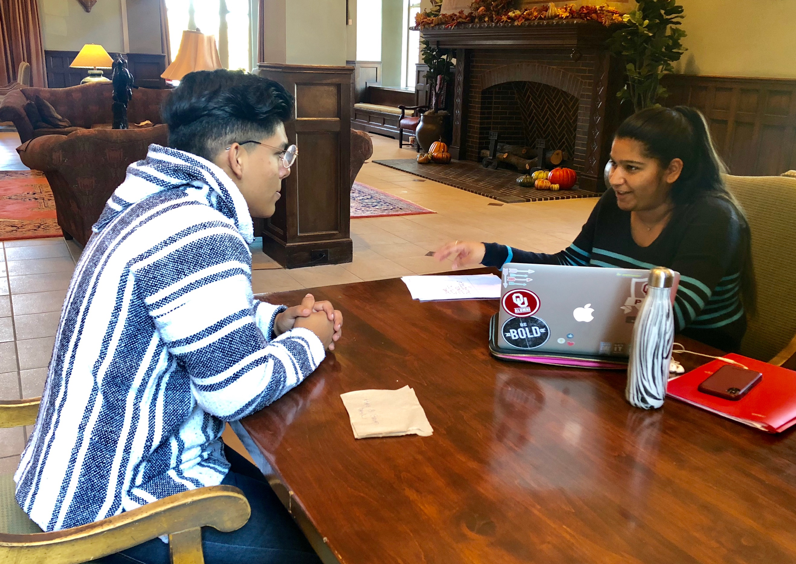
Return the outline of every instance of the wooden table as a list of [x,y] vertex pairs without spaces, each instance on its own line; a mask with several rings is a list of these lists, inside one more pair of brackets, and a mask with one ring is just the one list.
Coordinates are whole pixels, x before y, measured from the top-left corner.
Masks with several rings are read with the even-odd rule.
[[[269,479],[325,561],[348,564],[567,563],[796,563],[796,443],[789,433],[771,436],[670,399],[659,411],[644,412],[624,402],[625,372],[566,369],[496,361],[487,350],[488,321],[497,308],[497,300],[421,303],[412,300],[402,281],[395,279],[314,289],[315,298],[331,300],[345,315],[344,339],[305,383],[242,424],[268,463]],[[434,430],[434,436],[355,440],[339,394],[367,388],[396,389],[408,384],[413,387]],[[268,302],[297,304],[306,290],[268,295]]]

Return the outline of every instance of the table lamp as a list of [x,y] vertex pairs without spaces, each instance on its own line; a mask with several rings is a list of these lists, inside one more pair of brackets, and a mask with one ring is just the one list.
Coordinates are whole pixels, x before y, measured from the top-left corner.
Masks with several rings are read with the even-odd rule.
[[81,84],[96,82],[107,82],[109,81],[98,68],[112,68],[113,60],[101,45],[93,44],[85,44],[71,64],[69,68],[88,68],[88,76],[81,81]]
[[172,81],[179,81],[187,74],[195,71],[220,69],[222,67],[214,36],[210,35],[205,35],[198,31],[192,31],[184,30],[182,36],[179,49],[174,60],[160,77]]

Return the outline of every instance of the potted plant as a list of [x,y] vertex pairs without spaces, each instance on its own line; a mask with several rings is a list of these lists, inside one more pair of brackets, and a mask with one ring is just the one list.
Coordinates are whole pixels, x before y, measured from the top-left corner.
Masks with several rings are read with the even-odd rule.
[[661,78],[666,74],[674,71],[673,63],[679,60],[685,51],[680,41],[687,35],[680,27],[684,9],[673,0],[639,0],[637,8],[623,17],[624,22],[613,34],[609,40],[608,45],[613,54],[621,60],[625,71],[625,86],[617,95],[624,101],[632,102],[634,112],[656,105],[658,99],[667,96],[666,89],[660,85]]
[[[448,112],[443,109],[444,95],[447,85],[453,79],[453,63],[451,59],[451,54],[433,46],[427,40],[421,39],[421,53],[423,61],[428,67],[428,72],[424,75],[431,88],[431,109],[423,113],[416,132],[416,139],[423,152],[428,152],[432,143],[444,137]],[[438,10],[441,6],[440,0],[439,5],[434,5]]]

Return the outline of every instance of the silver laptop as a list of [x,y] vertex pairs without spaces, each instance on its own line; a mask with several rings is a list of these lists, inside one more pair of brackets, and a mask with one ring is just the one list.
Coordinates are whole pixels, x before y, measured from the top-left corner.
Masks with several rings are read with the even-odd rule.
[[[506,351],[531,351],[548,354],[628,357],[632,340],[633,326],[647,290],[649,270],[508,263],[503,267],[501,299],[496,328],[496,345]],[[674,297],[676,284],[671,293]]]

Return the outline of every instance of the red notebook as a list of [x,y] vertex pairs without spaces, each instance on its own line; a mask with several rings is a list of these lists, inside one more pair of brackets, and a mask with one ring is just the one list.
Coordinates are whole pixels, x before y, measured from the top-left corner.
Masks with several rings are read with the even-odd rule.
[[762,374],[762,380],[742,398],[736,401],[725,399],[698,391],[698,386],[718,369],[727,364],[721,360],[714,360],[678,378],[668,381],[667,395],[738,422],[772,433],[779,433],[796,424],[796,372],[735,354],[727,354],[726,357]]

